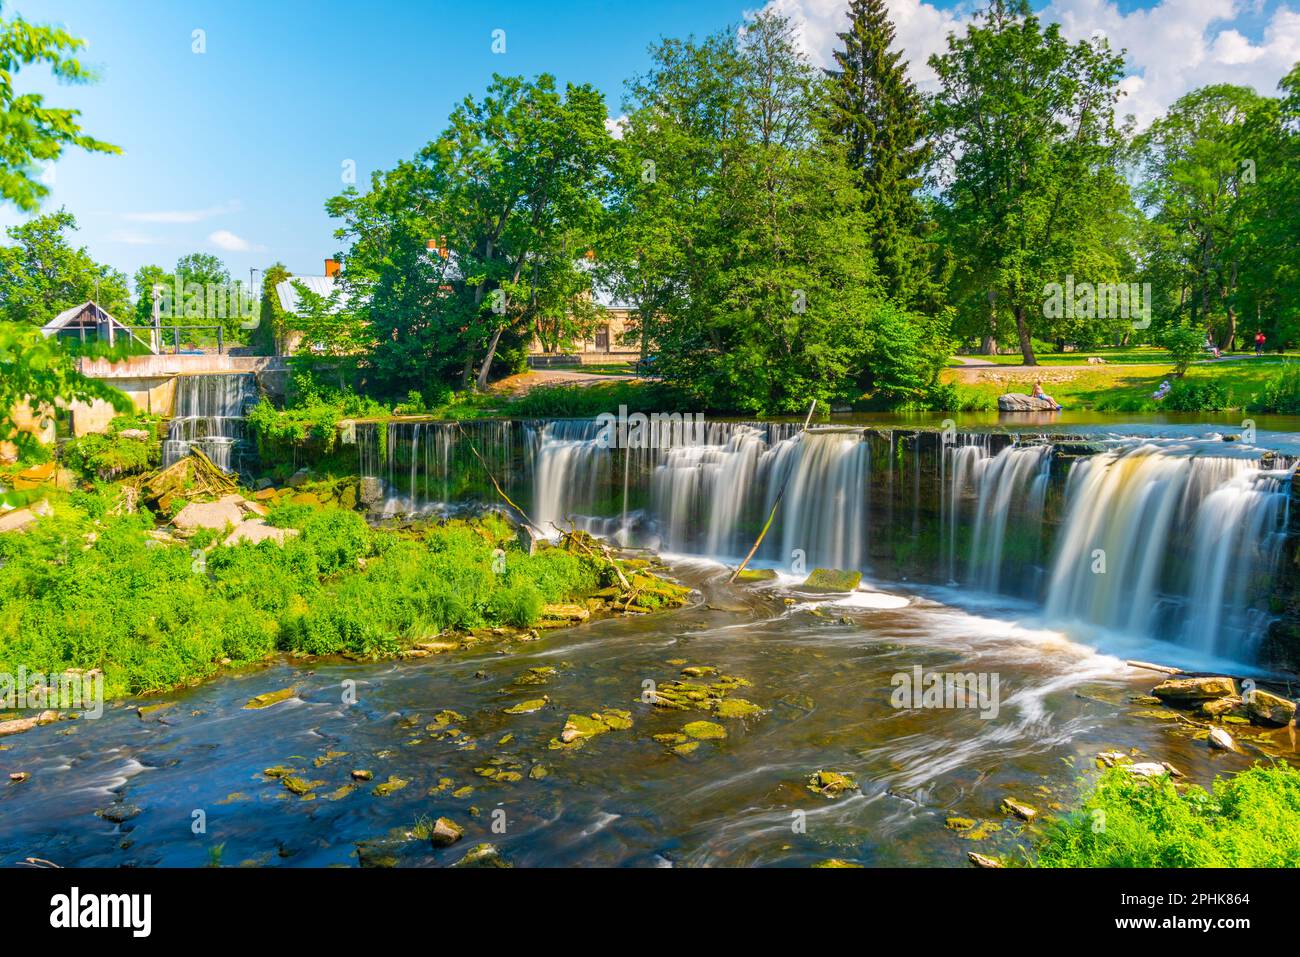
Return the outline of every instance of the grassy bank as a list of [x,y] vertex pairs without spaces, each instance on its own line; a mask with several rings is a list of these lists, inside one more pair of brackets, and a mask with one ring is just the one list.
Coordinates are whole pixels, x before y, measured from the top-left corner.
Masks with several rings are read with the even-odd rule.
[[1120,767],[1111,768],[1102,775],[1077,812],[1050,824],[1035,852],[1035,863],[1043,867],[1300,867],[1300,771],[1282,763],[1256,766],[1227,779],[1216,779],[1210,792],[1193,785],[1180,789],[1169,776],[1153,779],[1138,778]]
[[[1257,359],[1192,365],[1181,381],[1174,377],[1171,363],[1120,363],[1059,370],[1048,365],[1035,367],[948,369],[942,379],[956,388],[961,408],[953,411],[996,408],[996,397],[1007,392],[1030,393],[1036,380],[1065,408],[1119,413],[1173,411],[1223,411],[1300,412],[1295,371],[1300,363],[1268,357]],[[1160,402],[1152,396],[1166,379],[1173,385],[1173,393]]]
[[222,533],[201,531],[185,542],[157,529],[150,513],[112,515],[117,489],[97,493],[49,494],[54,513],[19,534],[0,535],[0,670],[57,673],[73,668],[104,670],[107,696],[156,691],[208,677],[224,666],[255,662],[277,652],[381,656],[446,632],[497,626],[522,629],[536,622],[546,604],[578,600],[609,584],[610,566],[554,547],[528,556],[518,547],[512,526],[493,515],[473,522],[453,521],[410,532],[370,529],[359,514],[335,508],[288,511],[272,518],[299,531],[282,546],[273,543],[216,545]]

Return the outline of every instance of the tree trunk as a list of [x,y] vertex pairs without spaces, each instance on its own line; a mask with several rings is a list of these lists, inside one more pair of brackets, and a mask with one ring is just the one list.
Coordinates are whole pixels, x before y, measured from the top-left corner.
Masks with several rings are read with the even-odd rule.
[[1013,309],[1020,348],[1025,366],[1038,366],[1037,360],[1033,352],[1031,337],[1029,329],[1024,317],[1023,307],[1017,306]]
[[991,335],[987,335],[983,337],[980,349],[981,354],[988,355],[997,355],[997,341],[995,336]]
[[495,352],[504,328],[498,327],[494,333],[479,372],[476,387],[479,391],[486,390],[489,375]]

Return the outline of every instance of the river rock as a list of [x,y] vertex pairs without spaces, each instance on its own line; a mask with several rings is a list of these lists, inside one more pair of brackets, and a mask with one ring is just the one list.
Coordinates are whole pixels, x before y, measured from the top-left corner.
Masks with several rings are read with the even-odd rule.
[[1229,733],[1220,728],[1211,728],[1207,740],[1210,747],[1214,749],[1229,751],[1236,751],[1236,746],[1234,740]]
[[1203,702],[1200,707],[1202,713],[1211,717],[1222,717],[1226,715],[1245,716],[1246,710],[1241,698],[1235,695],[1232,695],[1214,699]]
[[1168,774],[1174,777],[1182,777],[1183,773],[1167,762],[1143,762],[1122,766],[1126,772],[1137,777],[1154,778]]
[[1038,813],[1037,809],[1029,805],[1011,798],[1004,798],[1001,805],[1002,809],[1027,822],[1032,822],[1036,817]]
[[993,858],[974,852],[968,852],[968,860],[976,867],[987,869],[995,869],[1002,868],[1003,864],[999,861]]
[[1025,412],[1056,411],[1058,408],[1055,403],[1046,399],[1020,393],[1006,393],[997,398],[999,412]]
[[431,836],[432,843],[439,847],[448,847],[463,838],[463,829],[449,818],[441,817],[435,821]]
[[213,502],[188,504],[173,518],[172,523],[178,529],[189,531],[201,528],[207,529],[224,530],[227,526],[238,527],[244,519],[244,512],[241,506],[243,499],[239,494],[231,493]]
[[1294,702],[1268,692],[1256,689],[1250,693],[1245,702],[1247,713],[1261,723],[1282,726],[1289,724],[1295,718],[1296,706]]
[[1170,704],[1188,706],[1212,699],[1236,695],[1237,691],[1234,681],[1228,677],[1196,677],[1170,679],[1163,682],[1152,690],[1153,695]]
[[143,429],[128,428],[120,430],[117,434],[120,438],[137,441],[146,441],[151,438],[150,431]]
[[489,843],[481,843],[473,847],[458,861],[451,866],[458,867],[484,867],[507,868],[512,866],[503,859],[495,846]]
[[117,803],[100,810],[98,814],[102,819],[119,824],[130,820],[142,813],[142,808],[131,804]]
[[287,485],[292,488],[297,488],[301,486],[311,479],[312,473],[310,469],[305,467],[300,469],[291,475],[287,481]]
[[43,501],[35,505],[11,510],[0,516],[0,533],[22,530],[38,519],[52,513],[52,509],[47,501]]
[[819,795],[831,798],[836,798],[851,790],[858,790],[859,786],[852,775],[846,772],[839,772],[819,770],[810,777],[807,783],[808,789]]
[[290,528],[282,528],[269,525],[260,518],[249,518],[239,523],[231,533],[224,540],[224,545],[231,546],[244,542],[255,544],[268,540],[282,546],[286,539],[297,535],[299,530]]
[[360,479],[360,500],[363,505],[369,506],[382,502],[384,497],[383,483],[381,479],[371,476],[365,476]]
[[25,732],[37,726],[50,723],[58,719],[59,715],[57,711],[46,710],[33,717],[14,719],[0,722],[0,736],[5,736]]
[[801,590],[824,592],[853,592],[861,582],[862,575],[859,571],[817,568],[813,570],[801,586]]

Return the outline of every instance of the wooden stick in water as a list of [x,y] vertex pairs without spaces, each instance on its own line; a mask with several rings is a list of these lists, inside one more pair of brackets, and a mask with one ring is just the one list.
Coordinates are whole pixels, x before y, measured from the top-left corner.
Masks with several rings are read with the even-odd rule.
[[[760,546],[771,526],[778,508],[784,496],[790,475],[787,474],[777,495],[767,519],[756,540],[743,561],[728,580],[729,585],[734,583],[753,557]],[[815,398],[811,404],[801,431],[805,431],[808,427],[816,405]]]

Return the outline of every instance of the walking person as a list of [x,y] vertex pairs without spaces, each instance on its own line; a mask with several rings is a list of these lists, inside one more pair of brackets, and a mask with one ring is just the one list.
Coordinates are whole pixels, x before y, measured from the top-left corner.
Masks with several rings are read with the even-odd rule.
[[1256,356],[1262,356],[1262,354],[1266,338],[1262,330],[1258,330],[1254,337],[1255,347],[1255,352]]

